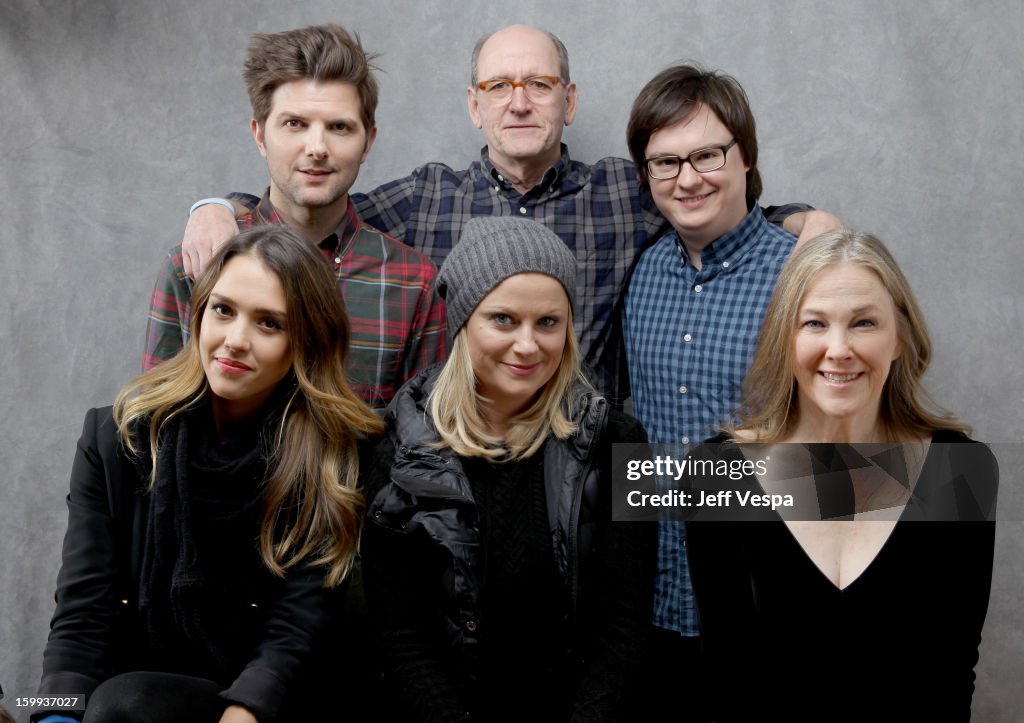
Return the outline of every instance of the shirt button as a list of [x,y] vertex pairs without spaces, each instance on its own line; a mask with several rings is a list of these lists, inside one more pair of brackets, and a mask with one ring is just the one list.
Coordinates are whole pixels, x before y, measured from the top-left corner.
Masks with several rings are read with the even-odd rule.
[[681,439],[681,443],[685,445],[689,444],[690,440],[688,436],[683,436]]
[[684,385],[680,385],[679,390],[680,394],[686,394],[687,392],[687,387]]
[[722,266],[724,268],[729,268],[730,264],[730,262],[728,261],[723,261]]
[[339,264],[341,260],[341,258],[339,257],[335,257],[334,262],[335,264]]
[[692,340],[692,335],[689,333],[687,333],[683,335],[683,340],[686,342],[691,342]]
[[500,181],[504,181],[505,180],[503,175],[499,174],[498,173],[497,177]]
[[527,208],[525,207],[520,207],[519,212],[521,213],[519,214],[525,215],[527,212]]
[[499,191],[500,189],[501,188],[497,185],[495,185],[494,188],[495,191]]
[[702,285],[698,284],[694,286],[694,290],[696,293],[700,293],[702,290]]
[[468,632],[473,633],[477,630],[477,625],[476,621],[472,620],[467,620],[464,627]]

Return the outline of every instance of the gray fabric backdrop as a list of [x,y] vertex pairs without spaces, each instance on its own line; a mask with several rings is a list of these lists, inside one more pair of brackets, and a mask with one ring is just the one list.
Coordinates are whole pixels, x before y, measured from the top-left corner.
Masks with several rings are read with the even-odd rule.
[[[516,21],[540,25],[559,34],[569,49],[580,98],[578,118],[565,136],[576,159],[626,154],[624,130],[630,103],[644,81],[672,61],[693,60],[733,73],[748,90],[758,119],[766,202],[804,201],[836,212],[851,225],[874,232],[890,245],[918,292],[937,344],[929,386],[939,400],[975,426],[976,437],[992,442],[1019,442],[1024,365],[1020,364],[1024,298],[1018,280],[1024,268],[1018,225],[1012,220],[1021,182],[1024,8],[1018,0],[936,0],[930,3],[784,1],[775,3],[651,0],[641,3],[525,0],[509,10],[436,0],[357,3],[209,0],[205,2],[139,3],[122,0],[3,0],[0,4],[0,218],[0,307],[0,365],[6,378],[0,408],[0,680],[9,697],[29,694],[37,683],[66,516],[63,500],[81,419],[87,407],[109,404],[120,385],[139,369],[149,291],[164,252],[180,239],[186,210],[196,198],[239,188],[260,193],[268,175],[247,131],[249,110],[239,71],[249,34],[335,20],[360,33],[367,47],[381,53],[379,138],[356,186],[365,189],[435,159],[461,168],[477,156],[482,140],[465,113],[469,53],[478,35]],[[975,699],[976,721],[1018,721],[1023,701],[1024,636],[1018,623],[1023,580],[1021,522],[999,527],[996,570]],[[1004,493],[1017,484],[1018,468],[1003,463]],[[874,680],[866,670],[865,686],[900,684]]]

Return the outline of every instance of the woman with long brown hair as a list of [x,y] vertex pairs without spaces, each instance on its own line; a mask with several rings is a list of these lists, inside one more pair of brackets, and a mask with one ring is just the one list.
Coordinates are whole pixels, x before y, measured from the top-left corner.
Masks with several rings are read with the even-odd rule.
[[180,354],[128,383],[111,406],[88,412],[72,472],[68,523],[51,632],[44,654],[42,692],[86,694],[85,720],[265,722],[281,718],[286,705],[292,716],[310,702],[297,692],[305,677],[316,678],[317,644],[330,635],[339,595],[355,558],[364,506],[358,483],[363,441],[381,431],[382,423],[352,392],[344,374],[349,325],[332,276],[316,249],[296,231],[279,226],[254,228],[237,236],[219,251],[193,291],[191,336]]

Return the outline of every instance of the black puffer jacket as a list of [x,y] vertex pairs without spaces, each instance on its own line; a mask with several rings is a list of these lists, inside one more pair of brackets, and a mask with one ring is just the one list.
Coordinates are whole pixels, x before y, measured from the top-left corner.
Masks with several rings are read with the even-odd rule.
[[[481,569],[481,545],[474,500],[460,461],[449,449],[435,449],[430,445],[439,439],[425,407],[437,374],[427,371],[408,383],[387,412],[386,419],[395,450],[390,484],[376,494],[369,510],[373,524],[408,535],[420,529],[450,554],[455,583],[446,614],[449,621],[449,641],[452,647],[471,647],[476,644]],[[566,441],[550,439],[543,450],[549,517],[555,559],[563,578],[567,583],[574,608],[581,583],[579,573],[593,544],[594,515],[597,507],[599,471],[595,468],[596,444],[607,424],[609,406],[605,399],[592,390],[580,386],[575,392],[577,434]]]
[[[368,520],[363,552],[368,597],[382,627],[385,671],[418,720],[460,720],[467,669],[474,672],[480,640],[478,632],[485,562],[477,505],[461,459],[451,451],[432,446],[439,439],[426,407],[438,368],[419,374],[400,391],[385,414],[390,436],[377,452],[369,496]],[[614,523],[610,521],[610,487],[611,443],[646,441],[640,423],[611,409],[605,398],[582,386],[575,390],[573,409],[578,432],[565,442],[550,437],[543,449],[544,482],[553,556],[566,587],[569,612],[566,629],[579,670],[577,691],[566,691],[575,711],[574,720],[608,720],[628,671],[637,660],[640,641],[649,621],[655,526]],[[443,578],[411,589],[399,580],[422,575],[421,563]]]

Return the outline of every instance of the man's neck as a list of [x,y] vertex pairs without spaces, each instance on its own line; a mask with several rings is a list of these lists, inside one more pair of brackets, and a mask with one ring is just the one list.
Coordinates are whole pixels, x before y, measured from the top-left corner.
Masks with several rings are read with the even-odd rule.
[[685,236],[677,231],[677,234],[683,246],[692,265],[699,271],[702,267],[702,254],[703,250],[713,243],[714,239],[699,237]]
[[702,252],[709,246],[735,231],[743,222],[745,216],[740,218],[738,222],[724,232],[716,236],[711,233],[702,234],[689,231],[680,231],[676,229],[677,234],[685,249],[690,260],[694,267],[699,270],[703,267],[701,262]]
[[489,159],[499,173],[518,191],[522,194],[529,192],[541,182],[547,172],[557,161],[561,152],[553,158],[533,159],[522,161],[507,158],[495,159],[493,155],[489,155]]
[[314,243],[319,244],[322,240],[335,231],[344,217],[348,207],[348,195],[345,196],[329,206],[321,207],[314,207],[296,206],[275,201],[275,194],[271,188],[270,203],[286,225],[299,231]]

